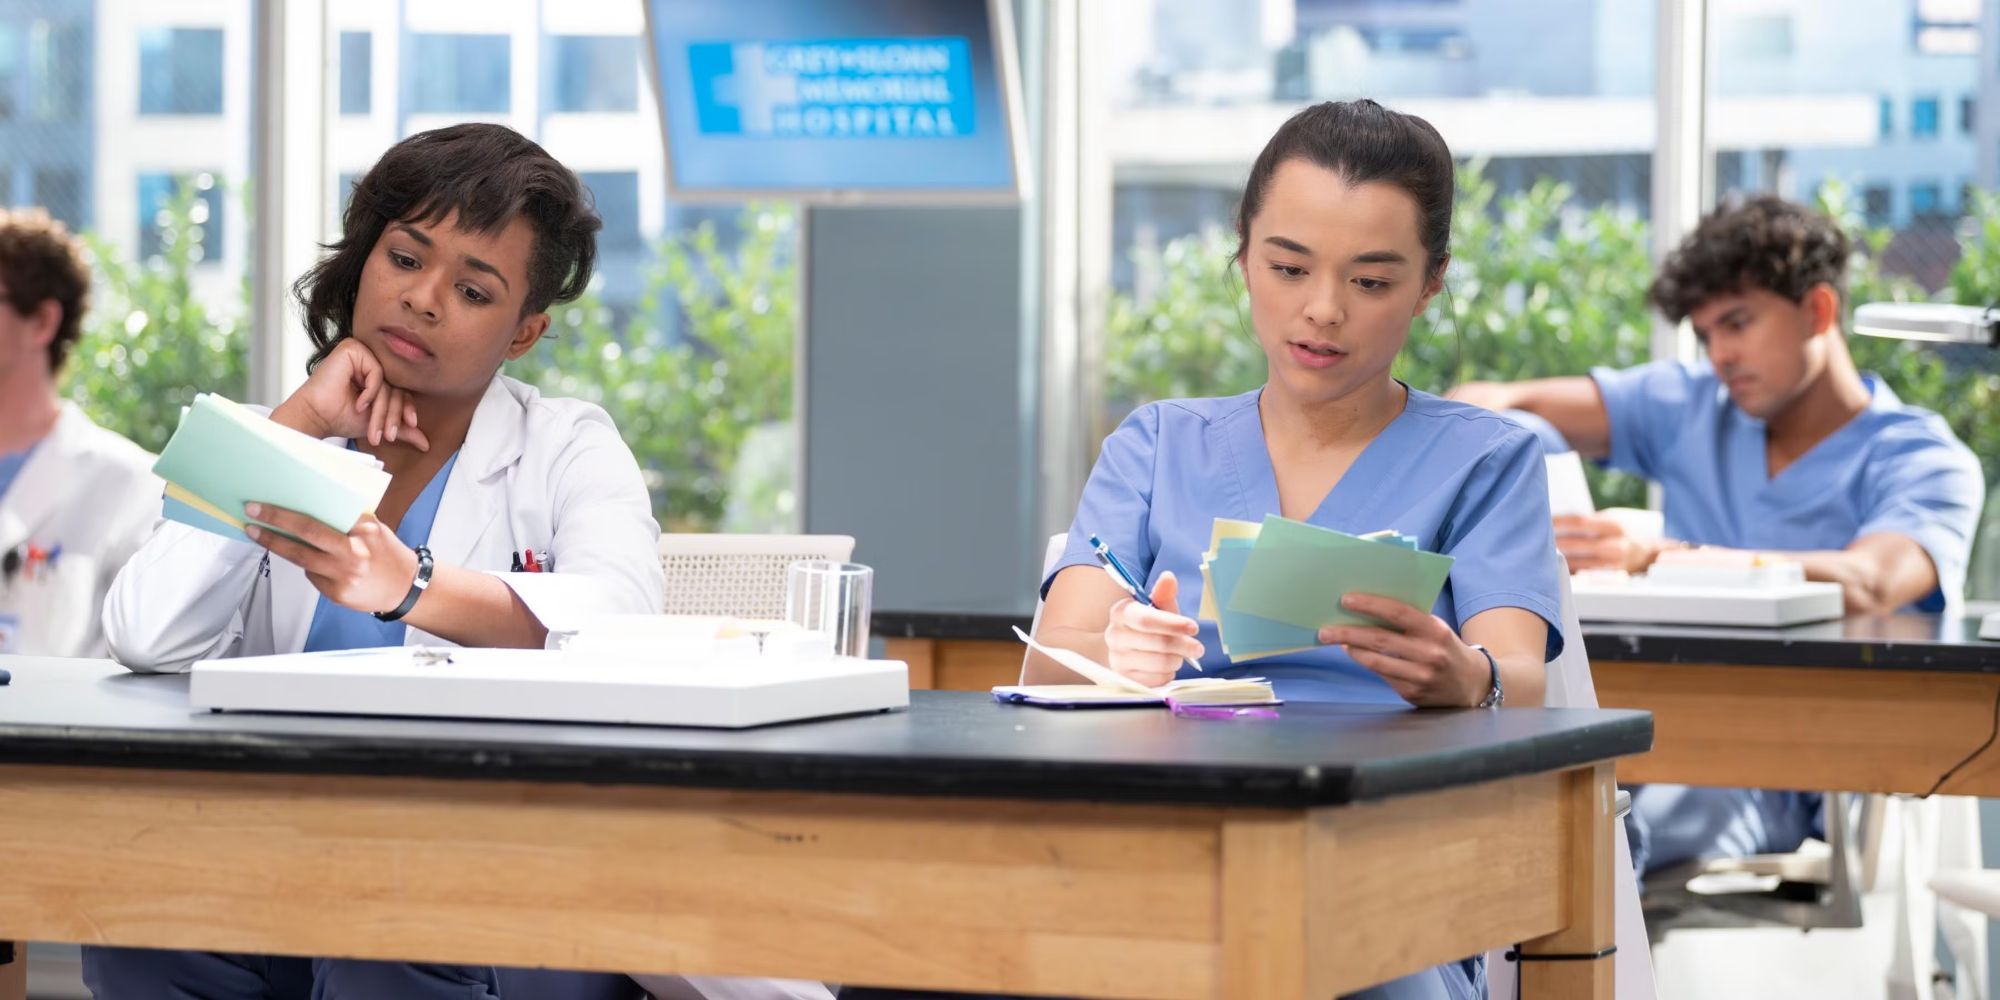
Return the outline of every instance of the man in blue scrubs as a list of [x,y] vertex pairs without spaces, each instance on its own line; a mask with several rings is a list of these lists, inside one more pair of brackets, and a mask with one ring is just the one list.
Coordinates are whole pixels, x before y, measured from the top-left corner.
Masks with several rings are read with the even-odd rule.
[[[1901,403],[1887,383],[1855,369],[1841,325],[1849,241],[1832,219],[1770,196],[1711,213],[1664,263],[1648,298],[1670,321],[1688,320],[1707,355],[1704,364],[1665,362],[1513,384],[1472,383],[1453,396],[1514,415],[1545,439],[1660,484],[1664,496],[1665,538],[1636,538],[1607,517],[1556,518],[1558,545],[1573,570],[1600,567],[1642,572],[1665,550],[1696,545],[1780,552],[1802,563],[1809,579],[1841,583],[1848,613],[1956,612],[1985,489],[1979,461],[1935,413]],[[1642,871],[1696,859],[1789,851],[1818,829],[1820,796],[1789,792],[1651,785],[1633,795],[1634,848],[1645,842]]]

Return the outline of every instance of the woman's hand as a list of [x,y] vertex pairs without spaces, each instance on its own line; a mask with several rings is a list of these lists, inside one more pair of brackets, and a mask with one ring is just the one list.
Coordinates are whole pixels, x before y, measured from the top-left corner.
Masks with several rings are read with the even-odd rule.
[[343,437],[366,441],[372,445],[400,440],[422,451],[428,451],[428,440],[417,426],[417,413],[409,392],[386,383],[383,366],[367,347],[351,337],[341,340],[313,371],[309,379],[271,413],[272,420],[316,437]]
[[363,612],[386,612],[398,607],[407,596],[418,571],[418,556],[372,514],[364,514],[351,532],[343,532],[303,514],[265,504],[245,504],[244,512],[249,518],[302,540],[296,541],[252,523],[244,528],[251,539],[272,553],[299,566],[318,591],[340,606]]
[[1185,659],[1200,659],[1205,649],[1195,637],[1199,630],[1198,622],[1178,613],[1176,580],[1171,572],[1164,572],[1150,594],[1154,607],[1148,607],[1128,597],[1117,601],[1112,607],[1104,636],[1110,668],[1131,679],[1149,687],[1158,687],[1173,679]]
[[1474,707],[1490,693],[1492,669],[1485,655],[1466,644],[1443,619],[1407,604],[1386,597],[1352,593],[1342,599],[1344,609],[1377,618],[1401,630],[1367,626],[1331,626],[1320,629],[1318,639],[1323,644],[1340,645],[1360,665],[1380,675],[1402,698],[1421,707]]

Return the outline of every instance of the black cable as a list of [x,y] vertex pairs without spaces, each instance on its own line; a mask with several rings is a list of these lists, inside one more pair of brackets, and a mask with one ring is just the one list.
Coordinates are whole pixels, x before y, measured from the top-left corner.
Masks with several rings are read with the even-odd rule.
[[1996,688],[1992,726],[1984,742],[1942,774],[1932,786],[1918,798],[1928,798],[1936,793],[1957,773],[1991,747],[2000,736],[2000,688]]

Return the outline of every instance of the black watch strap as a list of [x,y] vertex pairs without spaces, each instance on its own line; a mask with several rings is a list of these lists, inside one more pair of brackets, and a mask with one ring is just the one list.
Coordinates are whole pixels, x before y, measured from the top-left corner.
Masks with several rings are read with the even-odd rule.
[[401,619],[413,608],[419,598],[429,585],[434,569],[434,561],[430,550],[425,546],[418,546],[415,550],[418,560],[418,569],[410,590],[400,604],[389,612],[371,612],[375,618],[384,622],[393,622]]

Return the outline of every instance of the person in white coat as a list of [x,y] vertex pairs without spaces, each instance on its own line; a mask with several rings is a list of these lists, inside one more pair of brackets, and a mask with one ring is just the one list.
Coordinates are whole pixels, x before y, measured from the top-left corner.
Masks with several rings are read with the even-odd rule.
[[[665,599],[656,523],[637,463],[602,408],[580,401],[550,398],[498,373],[504,361],[525,355],[548,328],[548,306],[580,296],[592,270],[599,221],[577,176],[534,143],[501,125],[467,124],[421,133],[393,146],[357,184],[344,218],[343,237],[295,287],[316,352],[307,382],[269,413],[274,422],[372,454],[393,477],[378,509],[346,533],[292,511],[252,502],[244,510],[255,544],[164,521],[116,579],[103,622],[114,657],[135,671],[179,671],[204,658],[412,644],[540,648],[549,632],[593,615],[660,612]],[[98,1000],[164,996],[337,1000],[344,997],[563,997],[608,983],[637,990],[625,977],[440,965],[88,947],[84,978]],[[755,988],[759,980],[720,980],[721,989]]]
[[99,613],[114,575],[148,535],[160,513],[162,483],[149,472],[154,457],[123,437],[92,422],[79,407],[58,397],[56,383],[79,338],[88,303],[90,275],[81,244],[58,222],[39,209],[0,210],[0,653],[82,657],[102,656],[105,647]]

